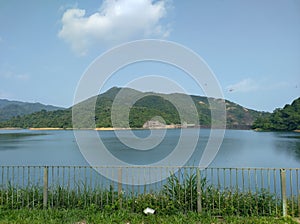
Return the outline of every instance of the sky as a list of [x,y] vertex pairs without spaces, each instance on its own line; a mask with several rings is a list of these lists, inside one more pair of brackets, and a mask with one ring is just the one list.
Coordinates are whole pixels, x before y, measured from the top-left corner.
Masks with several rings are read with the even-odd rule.
[[[82,1],[56,0],[49,1],[31,0],[22,1],[14,0],[0,0],[0,98],[68,107],[72,105],[77,86],[86,70],[95,59],[112,48],[129,41],[144,39],[160,39],[177,43],[195,52],[204,60],[215,75],[226,99],[255,110],[270,111],[290,103],[300,95],[300,0],[213,0],[209,1],[195,0],[186,1],[166,0],[105,0],[101,1],[89,0]],[[114,86],[128,86],[131,82],[139,90],[169,93],[176,90],[171,87],[174,83],[180,85],[187,94],[203,95],[203,92],[187,74],[174,66],[157,62],[142,62],[127,66],[114,73],[98,92],[103,92]],[[154,76],[143,83],[137,81],[147,76]],[[165,80],[172,80],[172,85],[165,84]],[[164,81],[156,81],[157,77],[164,77]]]

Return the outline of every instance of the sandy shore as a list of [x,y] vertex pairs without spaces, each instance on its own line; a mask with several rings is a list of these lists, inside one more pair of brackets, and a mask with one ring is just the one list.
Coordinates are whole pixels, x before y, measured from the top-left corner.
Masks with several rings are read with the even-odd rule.
[[12,128],[8,127],[6,128],[0,128],[0,130],[22,130],[22,128],[16,128],[10,127]]
[[120,130],[131,130],[131,128],[114,128],[110,127],[106,128],[102,127],[100,128],[96,128],[92,130],[101,131],[105,131]]
[[107,128],[101,127],[103,128],[84,128],[80,129],[66,128],[49,128],[45,127],[43,128],[28,128],[28,130],[89,130],[104,131],[120,130],[130,130],[130,128],[110,128],[112,127]]
[[28,130],[65,130],[62,128],[28,128]]

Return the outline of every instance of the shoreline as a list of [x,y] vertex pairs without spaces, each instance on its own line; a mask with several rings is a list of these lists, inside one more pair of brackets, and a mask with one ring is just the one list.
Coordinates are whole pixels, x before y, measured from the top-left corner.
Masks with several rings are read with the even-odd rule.
[[9,127],[5,128],[0,128],[0,130],[23,130],[23,128],[18,128]]
[[28,128],[28,130],[64,130],[66,129],[60,128]]
[[144,128],[117,128],[109,127],[91,128],[53,128],[49,127],[37,128],[14,128],[9,127],[5,128],[0,128],[0,130],[23,130],[40,131],[49,131],[54,130],[52,131],[59,130],[87,130],[104,131],[108,131],[125,130],[153,130],[170,129],[177,129],[180,127],[162,127]]
[[[12,127],[0,128],[0,130],[22,130],[41,131],[49,131],[68,130],[86,130],[105,131],[110,131],[129,130],[157,130],[170,129],[174,129],[183,128],[181,127],[168,125],[166,127],[162,127],[142,128],[120,128],[109,127],[89,128],[76,128],[78,129],[70,128],[54,128],[50,127],[34,128],[18,128]],[[231,128],[227,128],[225,129],[232,130],[250,130],[258,132],[263,132],[266,130],[258,129],[241,129]],[[209,127],[184,127],[187,128],[199,128],[210,129]],[[287,131],[288,132],[293,132],[300,133],[300,129],[295,129],[297,130]]]

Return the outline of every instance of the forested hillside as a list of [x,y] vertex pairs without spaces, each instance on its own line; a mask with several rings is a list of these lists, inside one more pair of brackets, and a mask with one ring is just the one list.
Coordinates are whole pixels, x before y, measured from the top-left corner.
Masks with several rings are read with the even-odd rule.
[[279,108],[274,110],[272,114],[271,114],[257,118],[253,124],[253,129],[269,131],[286,131],[299,130],[300,128],[300,97],[292,102],[292,104],[287,104],[281,109]]
[[[185,122],[189,124],[199,124],[205,127],[210,127],[211,123],[211,110],[218,110],[218,99],[210,99],[215,105],[209,105],[208,98],[199,96],[190,96],[183,94],[176,93],[172,94],[145,93],[127,88],[120,88],[114,87],[106,92],[75,105],[77,109],[75,113],[79,113],[81,119],[76,122],[76,128],[112,127],[111,119],[112,113],[112,106],[113,102],[116,114],[118,115],[128,107],[128,103],[134,99],[138,99],[130,106],[129,117],[129,126],[133,128],[138,128],[142,127],[144,123],[155,117],[159,116],[163,118],[166,124],[181,124]],[[32,128],[44,127],[67,128],[72,128],[72,107],[64,110],[51,111],[49,112],[45,110],[28,115],[15,117],[5,122],[0,123],[0,127],[9,127]],[[262,116],[262,112],[258,112],[241,106],[226,100],[227,128],[250,128],[256,118]],[[127,127],[128,116],[123,118],[121,122],[117,124],[120,127]],[[195,107],[198,114],[197,121],[192,115]],[[181,107],[181,117],[177,109]],[[97,101],[94,108],[93,101]],[[116,95],[118,95],[118,100],[115,100]],[[120,90],[123,94],[118,94]],[[95,116],[93,113],[93,108],[95,111]]]
[[31,103],[16,101],[11,101],[4,99],[0,99],[0,122],[3,121],[9,120],[11,118],[16,116],[20,116],[33,113],[39,111],[43,110],[50,111],[58,110],[63,108],[53,106],[49,105],[45,105],[38,103]]

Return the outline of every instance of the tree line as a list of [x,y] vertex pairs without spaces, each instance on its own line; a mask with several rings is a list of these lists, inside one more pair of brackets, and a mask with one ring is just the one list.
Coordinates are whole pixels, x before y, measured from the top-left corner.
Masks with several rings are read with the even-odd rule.
[[292,104],[287,104],[282,108],[278,108],[273,111],[273,113],[258,117],[254,122],[252,128],[254,129],[268,131],[287,131],[300,130],[300,97],[292,102]]
[[[130,107],[129,117],[123,117],[124,123],[119,124],[122,128],[129,124],[130,128],[141,128],[144,123],[155,117],[161,117],[166,124],[180,124],[184,122],[191,124],[197,123],[208,128],[211,124],[211,110],[214,110],[206,97],[198,96],[188,96],[184,94],[168,94],[144,93],[134,90],[126,88],[122,93],[122,100],[115,106],[117,114],[122,114],[121,112],[129,106],[125,103],[130,101],[131,96],[138,96],[139,99]],[[79,118],[76,122],[76,128],[112,127],[111,116],[112,118],[112,106],[115,98],[119,91],[124,89],[114,87],[106,92],[97,96],[93,97],[74,106],[77,108],[76,112]],[[73,128],[72,115],[72,108],[62,110],[50,111],[42,110],[28,115],[20,116],[16,116],[9,120],[4,122],[0,122],[0,128],[10,127],[27,128],[41,128],[45,127],[56,128]],[[227,127],[232,128],[250,128],[253,122],[256,118],[261,117],[263,113],[253,110],[245,108],[229,101],[225,101],[226,105],[227,121]],[[191,100],[190,102],[196,109],[198,116],[197,121],[191,115],[193,106],[186,103],[187,97]],[[176,107],[172,102],[176,102],[182,105],[182,114],[180,115]],[[97,103],[93,107],[93,102]],[[218,100],[213,101],[218,103]]]

